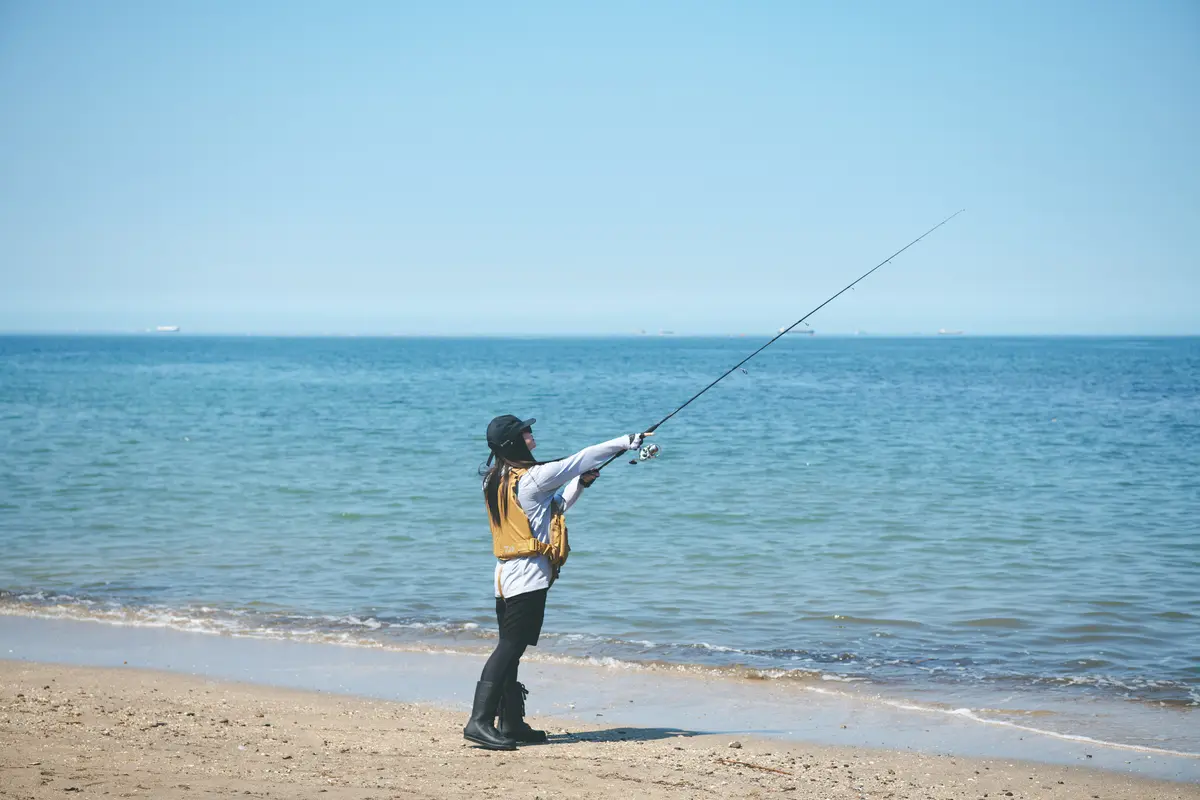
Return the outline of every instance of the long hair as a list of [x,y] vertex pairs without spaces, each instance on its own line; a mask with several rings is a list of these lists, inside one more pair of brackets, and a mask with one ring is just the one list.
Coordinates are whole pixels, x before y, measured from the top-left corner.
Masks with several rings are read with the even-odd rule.
[[[520,460],[510,459],[498,453],[493,452],[494,462],[480,470],[484,478],[483,485],[485,501],[490,517],[495,525],[499,525],[503,516],[507,512],[508,496],[500,491],[504,475],[510,468],[528,468],[536,463],[530,455],[529,460]],[[492,463],[493,458],[487,460]]]

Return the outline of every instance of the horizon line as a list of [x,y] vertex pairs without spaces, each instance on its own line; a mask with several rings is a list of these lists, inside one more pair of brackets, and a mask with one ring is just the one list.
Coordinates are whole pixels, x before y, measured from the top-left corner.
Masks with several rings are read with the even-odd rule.
[[[672,331],[652,332],[484,332],[462,333],[428,332],[358,332],[220,331],[158,331],[151,329],[128,330],[124,329],[49,329],[45,330],[0,330],[0,337],[67,336],[97,336],[172,338],[322,338],[501,339],[510,338],[533,339],[589,339],[750,338],[775,336],[779,332],[678,332]],[[871,331],[812,333],[789,333],[779,338],[806,340],[816,338],[860,339],[865,338],[1190,338],[1200,337],[1200,331],[1183,333],[1155,332],[1000,332],[977,333],[956,330],[901,332]]]

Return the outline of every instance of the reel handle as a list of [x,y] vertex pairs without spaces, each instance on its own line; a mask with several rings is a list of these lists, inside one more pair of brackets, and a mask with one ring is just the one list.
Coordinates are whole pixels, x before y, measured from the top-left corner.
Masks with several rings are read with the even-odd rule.
[[[644,444],[639,454],[640,460],[646,460],[656,457],[661,450],[659,446],[655,444]],[[619,453],[611,457],[597,468],[598,471],[602,470],[622,455]],[[661,423],[661,421],[642,433],[643,437],[653,435],[654,431]],[[639,459],[631,459],[629,463],[634,466],[639,463]],[[641,455],[652,447],[654,452],[650,455]]]

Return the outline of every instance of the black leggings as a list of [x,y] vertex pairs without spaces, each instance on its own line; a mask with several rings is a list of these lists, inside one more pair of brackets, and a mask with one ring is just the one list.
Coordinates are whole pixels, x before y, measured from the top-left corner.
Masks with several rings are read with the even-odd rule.
[[517,595],[507,599],[496,597],[496,611],[499,630],[499,643],[485,665],[481,677],[482,681],[509,683],[516,681],[519,661],[528,646],[536,646],[539,638],[544,616],[548,590],[542,589]]
[[500,639],[499,643],[484,666],[480,680],[503,684],[516,681],[519,661],[528,645],[509,639]]

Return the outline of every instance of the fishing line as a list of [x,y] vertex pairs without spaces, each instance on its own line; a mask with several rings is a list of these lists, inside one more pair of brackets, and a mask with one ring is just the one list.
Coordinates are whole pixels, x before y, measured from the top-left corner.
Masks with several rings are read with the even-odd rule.
[[[830,297],[788,327],[780,331],[777,335],[729,369],[663,418],[648,428],[645,433],[650,434],[730,374],[737,370],[754,357],[844,293],[869,276],[874,272],[941,227],[965,210],[961,208],[916,238]],[[655,444],[647,444],[639,453],[640,460],[648,460],[657,456],[661,449]],[[603,469],[622,454],[617,454],[596,469]],[[634,459],[629,463],[637,464],[639,459]]]

